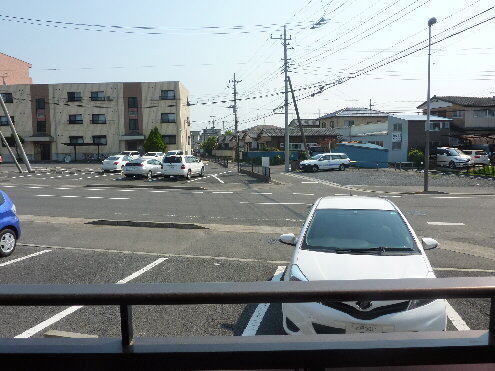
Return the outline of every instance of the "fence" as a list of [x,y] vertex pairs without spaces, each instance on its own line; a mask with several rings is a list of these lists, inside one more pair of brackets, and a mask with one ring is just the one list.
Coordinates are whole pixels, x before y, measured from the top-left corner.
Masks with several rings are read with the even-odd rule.
[[[465,277],[459,278],[292,282],[171,283],[167,284],[29,285],[0,285],[0,306],[71,306],[75,305],[116,306],[120,308],[121,338],[97,338],[75,339],[56,338],[0,339],[0,356],[3,369],[48,369],[52,370],[73,369],[135,369],[144,370],[161,368],[174,369],[236,369],[362,367],[420,365],[485,364],[489,367],[495,366],[495,277]],[[435,298],[491,298],[488,330],[394,333],[345,334],[340,335],[219,337],[215,336],[193,337],[137,338],[133,336],[132,305],[174,305],[264,303],[375,300],[406,300]]]
[[271,176],[270,167],[264,167],[260,165],[257,165],[252,162],[253,163],[239,163],[239,169],[238,167],[239,172],[256,178],[264,180],[266,182],[270,182],[271,178]]
[[209,159],[210,161],[218,164],[226,168],[228,167],[229,159],[228,157],[209,157]]

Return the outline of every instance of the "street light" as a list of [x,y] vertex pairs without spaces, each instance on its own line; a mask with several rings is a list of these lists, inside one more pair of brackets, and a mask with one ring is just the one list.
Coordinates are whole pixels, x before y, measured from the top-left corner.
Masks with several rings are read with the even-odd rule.
[[427,94],[427,117],[425,129],[425,143],[426,141],[425,150],[425,156],[424,163],[425,161],[424,174],[424,192],[428,192],[428,182],[429,162],[430,152],[429,148],[430,144],[430,66],[431,44],[431,26],[437,22],[436,18],[434,16],[428,20],[429,33],[428,52],[428,71]]

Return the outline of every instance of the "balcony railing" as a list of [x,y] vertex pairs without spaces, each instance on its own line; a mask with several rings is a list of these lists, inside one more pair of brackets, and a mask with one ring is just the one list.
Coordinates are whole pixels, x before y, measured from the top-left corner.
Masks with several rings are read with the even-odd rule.
[[[75,339],[53,338],[0,339],[0,356],[2,369],[137,369],[142,370],[162,368],[185,369],[238,369],[359,367],[482,364],[495,367],[495,277],[464,278],[293,282],[258,282],[147,284],[51,285],[0,285],[0,306],[31,306],[114,305],[120,307],[121,338],[97,338]],[[339,301],[432,299],[434,298],[492,298],[488,330],[431,332],[381,333],[301,336],[270,335],[241,337],[235,336],[219,337],[215,336],[191,337],[137,338],[133,336],[132,305],[180,305]],[[6,319],[2,317],[2,326],[8,326]]]

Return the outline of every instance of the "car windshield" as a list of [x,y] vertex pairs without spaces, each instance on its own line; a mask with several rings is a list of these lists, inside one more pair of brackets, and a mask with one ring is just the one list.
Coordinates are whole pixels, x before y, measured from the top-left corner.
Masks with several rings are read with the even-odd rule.
[[182,158],[179,156],[166,156],[164,162],[167,163],[180,163],[182,162]]
[[334,253],[337,249],[365,250],[380,248],[402,249],[417,253],[419,252],[416,247],[412,236],[403,219],[397,211],[383,210],[359,210],[337,209],[323,209],[316,210],[303,242],[302,249],[315,250],[322,250]]
[[120,157],[116,156],[110,156],[112,157],[108,157],[107,160],[111,161],[115,161],[120,159]]
[[459,150],[455,149],[448,149],[447,151],[448,155],[452,156],[456,156],[464,154]]
[[317,160],[321,157],[323,156],[320,154],[316,155],[313,156],[309,158],[312,160]]

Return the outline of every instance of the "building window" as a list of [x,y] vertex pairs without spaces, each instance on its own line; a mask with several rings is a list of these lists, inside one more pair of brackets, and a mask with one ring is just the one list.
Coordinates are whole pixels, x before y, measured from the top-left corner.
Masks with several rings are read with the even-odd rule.
[[475,110],[474,113],[474,117],[484,118],[489,117],[494,117],[495,115],[495,110],[490,109],[487,109],[483,110]]
[[4,103],[13,103],[13,98],[12,93],[0,93],[3,99]]
[[442,122],[441,125],[441,129],[449,129],[450,127],[450,126],[449,122]]
[[46,133],[46,121],[37,121],[37,132],[40,133]]
[[175,91],[173,90],[161,90],[160,100],[175,100]]
[[69,124],[83,124],[83,118],[82,114],[71,114],[73,115],[69,115]]
[[354,125],[354,120],[344,120],[344,126],[346,127],[350,127]]
[[105,95],[104,91],[94,91],[92,92],[91,93],[91,98],[90,96],[91,101],[104,101],[105,99]]
[[138,119],[129,119],[129,130],[139,130],[138,121]]
[[176,135],[163,135],[162,137],[165,144],[176,144]]
[[188,136],[188,145],[191,145],[191,136]]
[[105,114],[93,114],[92,117],[92,121],[91,119],[92,124],[106,124],[106,118]]
[[174,113],[161,113],[161,123],[175,123],[176,121],[176,114]]
[[464,111],[460,110],[455,110],[457,111],[452,111],[452,117],[455,118],[460,118],[464,117]]
[[77,102],[82,100],[81,93],[82,92],[67,92],[67,98],[68,102]]
[[[7,116],[0,116],[0,126],[9,126],[9,122],[8,121]],[[10,116],[11,120],[13,124],[15,123],[14,118],[14,116]]]
[[128,97],[128,108],[138,108],[138,101],[137,97]]
[[36,109],[45,109],[45,99],[43,98],[38,98],[35,100],[36,104]]
[[326,122],[322,122],[322,126],[320,127],[325,128],[327,127],[327,126]]
[[92,140],[94,144],[106,145],[107,143],[107,139],[106,135],[94,135],[96,136],[92,136]]
[[394,123],[393,126],[393,131],[402,131],[402,123]]
[[84,143],[84,139],[83,136],[69,136],[69,143],[71,144],[75,144]]
[[392,150],[401,150],[401,146],[402,142],[392,142]]
[[430,130],[433,131],[439,131],[441,126],[441,123],[439,122],[430,122]]

